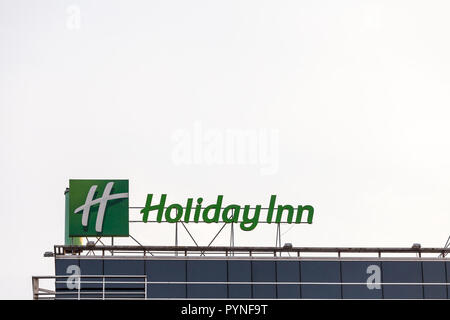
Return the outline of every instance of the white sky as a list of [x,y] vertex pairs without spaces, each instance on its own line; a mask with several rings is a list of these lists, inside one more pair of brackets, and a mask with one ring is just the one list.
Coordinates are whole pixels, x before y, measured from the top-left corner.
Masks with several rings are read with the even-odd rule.
[[[34,1],[0,0],[0,201],[2,257],[0,271],[0,298],[31,298],[31,275],[54,274],[53,260],[41,255],[64,241],[64,190],[70,178],[124,178],[130,180],[130,205],[143,206],[148,193],[168,193],[169,201],[182,203],[190,196],[214,201],[218,194],[225,194],[224,202],[246,204],[267,204],[271,194],[277,194],[281,204],[312,204],[316,211],[314,224],[283,228],[283,242],[291,242],[296,246],[410,246],[414,241],[426,246],[442,246],[450,233],[450,125],[450,55],[448,1],[136,1]],[[176,164],[173,159],[173,135],[178,129],[193,133],[196,122],[206,130],[278,130],[278,171],[271,175],[262,175],[258,165]],[[132,234],[145,244],[173,243],[173,225],[132,230]],[[254,232],[236,234],[236,245],[275,245],[275,228],[258,227]],[[220,226],[204,226],[191,229],[201,244],[207,244]],[[73,17],[70,5],[80,10],[80,28],[70,28]],[[226,245],[228,233],[217,241]]]

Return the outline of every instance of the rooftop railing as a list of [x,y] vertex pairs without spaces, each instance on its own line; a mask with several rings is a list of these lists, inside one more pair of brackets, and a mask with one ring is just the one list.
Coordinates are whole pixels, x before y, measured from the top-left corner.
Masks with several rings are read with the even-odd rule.
[[[89,275],[71,276],[32,276],[33,300],[83,300],[87,299],[92,300],[130,299],[139,300],[147,298],[147,277],[143,275]],[[42,282],[46,282],[44,287]]]
[[328,255],[339,258],[346,254],[374,254],[381,258],[387,254],[393,254],[402,255],[413,254],[420,258],[424,254],[432,255],[438,258],[445,258],[450,251],[450,248],[417,248],[413,247],[409,248],[395,247],[293,247],[289,246],[279,247],[250,247],[246,246],[240,247],[218,246],[133,246],[87,245],[75,246],[69,245],[54,245],[54,256],[75,255],[98,255],[102,256],[109,255],[132,254],[144,256],[184,256],[197,255],[204,256],[211,255],[228,257],[233,256],[270,256],[277,257],[284,253],[292,257],[311,256],[311,254]]
[[[33,300],[129,300],[137,300],[158,299],[151,296],[152,285],[176,285],[215,286],[219,285],[232,286],[251,286],[270,285],[282,287],[291,286],[315,286],[324,288],[331,286],[363,286],[367,286],[367,282],[320,282],[302,281],[298,282],[290,281],[278,282],[268,281],[162,281],[148,281],[146,276],[129,275],[125,276],[112,275],[108,276],[96,275],[84,275],[70,279],[71,288],[68,283],[68,276],[32,276]],[[398,286],[402,287],[406,286],[415,287],[425,286],[430,287],[437,286],[441,287],[450,285],[448,282],[371,282],[370,285],[379,286],[380,291],[383,287],[388,286],[393,287]],[[53,280],[43,289],[40,284],[42,280]],[[340,297],[336,299],[347,299],[344,297]]]

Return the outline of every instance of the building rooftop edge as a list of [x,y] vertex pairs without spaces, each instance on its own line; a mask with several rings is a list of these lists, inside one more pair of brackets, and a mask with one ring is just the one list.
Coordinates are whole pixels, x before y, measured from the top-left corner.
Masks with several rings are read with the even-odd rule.
[[321,253],[319,252],[328,253],[433,253],[446,254],[450,252],[450,248],[426,247],[289,247],[291,246],[277,247],[249,246],[149,246],[135,245],[131,246],[119,245],[54,245],[55,254],[67,252],[98,251],[134,251],[138,252],[145,251],[152,251],[163,252],[167,251],[190,252],[253,252],[266,253],[280,252]]

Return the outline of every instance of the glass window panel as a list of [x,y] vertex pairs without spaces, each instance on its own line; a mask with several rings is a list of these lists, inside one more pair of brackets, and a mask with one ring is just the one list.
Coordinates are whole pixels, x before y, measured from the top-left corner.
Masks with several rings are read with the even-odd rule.
[[97,278],[87,277],[83,277],[87,275],[103,275],[103,259],[80,259],[80,269],[82,275],[81,288],[82,291],[81,296],[84,299],[98,299],[103,297],[102,291],[103,289],[103,281],[102,277]]
[[[226,260],[187,260],[187,282],[227,282],[227,269]],[[188,298],[227,298],[227,284],[188,284],[187,292]]]
[[[74,287],[73,289],[69,289],[67,284],[67,280],[71,281],[70,283],[74,283],[68,278],[64,277],[65,278],[58,278],[55,280],[56,298],[59,299],[78,299],[78,289]],[[79,267],[79,259],[55,259],[55,275],[57,276],[74,275],[74,271],[67,273],[67,268],[73,265]],[[71,294],[72,291],[75,294]]]
[[[105,285],[107,298],[143,298],[145,291],[145,280],[142,278],[137,278],[129,277],[125,278],[113,277],[106,277],[104,281],[110,282]],[[145,275],[145,265],[144,260],[124,259],[104,259],[104,272],[105,276],[120,275],[124,275],[128,276],[133,275]]]
[[[450,262],[446,262],[446,269],[447,283],[450,283]],[[450,285],[447,285],[447,298],[450,299]]]
[[[252,278],[254,282],[276,282],[275,261],[252,261]],[[276,298],[276,286],[273,284],[253,284],[253,298]]]
[[[383,283],[422,283],[422,273],[421,262],[413,261],[383,261],[382,264]],[[389,285],[385,284],[383,287],[384,299],[423,299],[423,290],[422,285]]]
[[[147,281],[156,282],[186,282],[186,260],[146,260],[146,265]],[[157,284],[149,283],[147,289],[147,296],[151,298],[186,298],[186,284]]]
[[[277,279],[278,283],[283,282],[300,282],[300,269],[298,261],[277,261]],[[296,299],[300,298],[300,285],[284,284],[277,284],[277,294],[278,298],[285,299]]]
[[[228,281],[233,282],[252,282],[251,273],[251,262],[243,260],[228,260]],[[229,298],[251,298],[252,294],[252,286],[249,284],[238,284],[234,285],[230,284],[228,289],[229,291]]]
[[[341,261],[342,275],[342,283],[362,283],[362,285],[357,285],[351,284],[348,285],[342,284],[343,297],[345,299],[382,299],[382,289],[381,284],[375,284],[381,281],[381,263],[376,261]],[[369,286],[367,283],[369,280]]]
[[[423,273],[424,283],[446,283],[445,266],[445,262],[439,262],[425,261],[422,263],[423,269]],[[424,285],[424,299],[447,299],[446,285]]]
[[[301,282],[309,282],[340,283],[340,263],[337,261],[301,261],[300,265],[301,273]],[[341,284],[302,284],[301,290],[302,298],[315,299],[341,299]]]

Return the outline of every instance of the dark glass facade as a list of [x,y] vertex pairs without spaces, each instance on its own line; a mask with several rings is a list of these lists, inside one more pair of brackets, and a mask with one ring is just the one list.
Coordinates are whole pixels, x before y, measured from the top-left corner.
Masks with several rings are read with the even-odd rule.
[[[105,288],[105,298],[150,298],[190,298],[197,299],[205,298],[310,299],[449,299],[450,289],[446,283],[450,282],[450,263],[442,260],[387,260],[382,259],[364,260],[285,259],[281,258],[267,259],[256,259],[172,258],[81,257],[71,258],[55,258],[56,276],[65,276],[57,279],[56,292],[65,294],[57,297],[76,298],[80,294],[81,298],[103,298],[101,290]],[[65,283],[68,268],[74,265],[81,269],[82,283],[78,294],[78,289],[68,289]],[[106,284],[101,283],[103,278],[89,278],[88,280],[96,283],[83,283],[83,276],[94,276],[104,275],[109,277]]]

